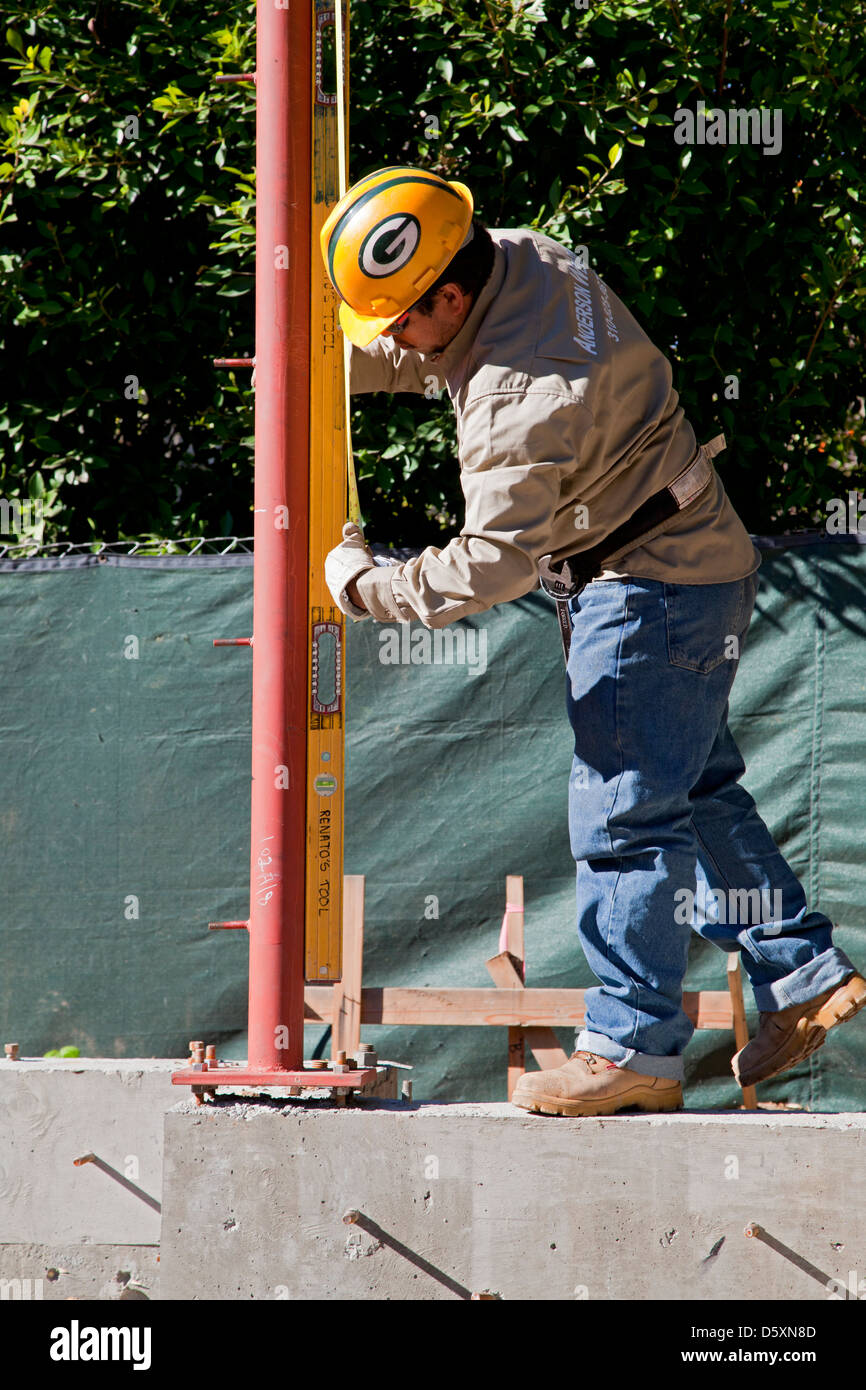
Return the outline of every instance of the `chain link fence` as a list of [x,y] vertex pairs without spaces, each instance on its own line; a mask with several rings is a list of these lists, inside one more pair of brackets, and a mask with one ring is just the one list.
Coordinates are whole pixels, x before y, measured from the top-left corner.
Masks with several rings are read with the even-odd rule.
[[58,542],[43,545],[35,540],[17,540],[6,544],[0,543],[0,560],[12,560],[42,558],[64,558],[72,556],[101,556],[116,555],[146,558],[169,556],[219,555],[232,553],[249,554],[253,553],[253,537],[221,536],[220,537],[154,538],[108,542],[96,541],[82,543]]

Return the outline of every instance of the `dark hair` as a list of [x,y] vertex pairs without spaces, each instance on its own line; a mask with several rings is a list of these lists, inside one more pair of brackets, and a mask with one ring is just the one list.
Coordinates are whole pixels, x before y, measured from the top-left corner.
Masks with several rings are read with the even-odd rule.
[[428,316],[432,313],[434,297],[441,286],[448,283],[457,283],[466,295],[471,293],[474,302],[489,278],[494,264],[495,246],[489,233],[477,218],[473,218],[472,226],[474,231],[473,239],[464,247],[458,251],[426,293],[413,307]]

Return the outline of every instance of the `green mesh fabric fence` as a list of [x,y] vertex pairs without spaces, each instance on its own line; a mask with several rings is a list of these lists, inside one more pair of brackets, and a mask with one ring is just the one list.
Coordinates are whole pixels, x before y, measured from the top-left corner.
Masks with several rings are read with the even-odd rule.
[[[252,604],[251,555],[150,558],[116,556],[0,561],[0,718],[2,722],[0,1011],[3,1039],[19,1041],[24,1056],[73,1043],[90,1056],[182,1056],[191,1036],[217,1042],[225,1056],[245,1056],[247,941],[242,933],[208,933],[207,922],[247,916],[251,656],[246,648],[213,649],[212,638],[249,634]],[[582,987],[593,983],[576,941],[566,803],[571,748],[559,638],[551,604],[537,592],[442,633],[359,624],[349,631],[346,872],[367,875],[365,984],[492,986],[483,962],[496,951],[507,873],[525,876],[528,984]],[[852,540],[765,546],[758,606],[732,698],[732,726],[749,764],[745,782],[811,898],[838,923],[836,942],[858,962],[866,961],[866,863],[861,848],[866,782],[866,552]],[[365,1028],[382,1056],[413,1064],[416,1099],[504,1099],[506,1030],[493,1028]],[[813,1109],[861,1109],[866,1091],[866,1022],[857,1018],[798,1069],[760,1088],[760,1099],[796,1101]],[[687,1049],[687,1105],[735,1105],[730,1033],[700,1031]],[[725,988],[725,957],[695,936],[687,987]],[[322,1034],[309,1029],[308,1055]]]

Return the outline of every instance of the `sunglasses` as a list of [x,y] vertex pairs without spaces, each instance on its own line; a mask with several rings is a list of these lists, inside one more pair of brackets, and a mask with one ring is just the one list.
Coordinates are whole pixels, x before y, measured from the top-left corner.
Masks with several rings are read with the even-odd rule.
[[[410,316],[422,301],[419,299],[397,319],[392,322],[388,327],[387,331],[391,333],[400,333],[405,327]],[[424,295],[422,299],[427,297]]]
[[412,305],[401,317],[388,325],[388,332],[393,333],[400,333],[406,325],[416,305]]

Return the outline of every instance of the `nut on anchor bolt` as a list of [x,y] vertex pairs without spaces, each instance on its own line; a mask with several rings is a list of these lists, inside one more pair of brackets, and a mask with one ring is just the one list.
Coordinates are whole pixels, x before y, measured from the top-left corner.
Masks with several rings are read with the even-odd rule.
[[754,1222],[750,1222],[746,1227],[743,1234],[748,1238],[759,1238],[764,1234],[761,1226]]
[[[205,1043],[200,1040],[192,1040],[189,1045],[190,1049],[189,1067],[192,1071],[201,1072],[207,1072],[210,1067],[205,1055],[206,1051]],[[203,1105],[206,1088],[195,1085],[190,1088],[194,1104],[198,1106]],[[211,1044],[207,1049],[210,1062],[216,1067],[215,1050]]]

